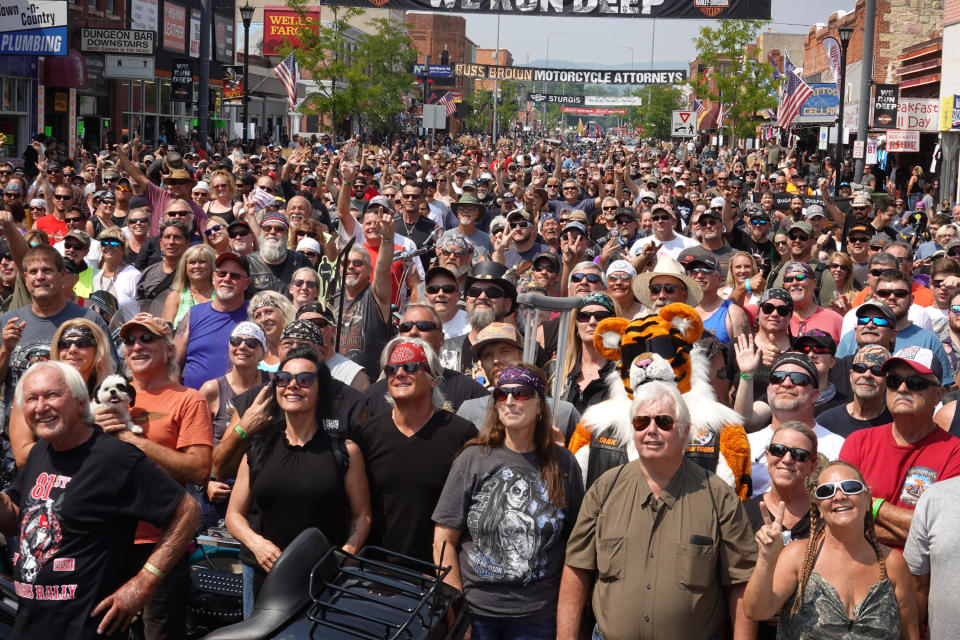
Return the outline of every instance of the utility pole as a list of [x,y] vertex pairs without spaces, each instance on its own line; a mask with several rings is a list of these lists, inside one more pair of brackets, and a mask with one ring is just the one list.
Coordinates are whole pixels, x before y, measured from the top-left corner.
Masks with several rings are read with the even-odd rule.
[[202,149],[207,150],[207,141],[209,117],[209,86],[210,64],[211,29],[212,0],[202,0],[202,4],[200,28],[199,82],[198,95],[198,122],[197,133]]
[[[874,66],[874,49],[876,14],[876,0],[866,0],[864,18],[864,33],[862,50],[861,73],[861,82],[859,98],[859,114],[857,130],[857,140],[861,142],[864,150],[863,156],[855,161],[855,182],[860,183],[864,172],[866,149],[867,134],[869,122],[871,90]],[[842,165],[842,161],[838,160],[837,170],[839,174]],[[844,105],[841,103],[838,108],[842,111]]]

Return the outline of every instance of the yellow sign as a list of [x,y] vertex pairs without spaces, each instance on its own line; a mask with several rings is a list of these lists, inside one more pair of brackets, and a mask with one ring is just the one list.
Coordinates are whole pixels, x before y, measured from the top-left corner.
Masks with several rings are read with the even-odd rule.
[[66,112],[68,109],[68,93],[60,91],[54,94],[54,111],[59,112]]
[[953,104],[954,102],[953,95],[941,97],[940,119],[939,124],[939,131],[950,131],[952,123]]

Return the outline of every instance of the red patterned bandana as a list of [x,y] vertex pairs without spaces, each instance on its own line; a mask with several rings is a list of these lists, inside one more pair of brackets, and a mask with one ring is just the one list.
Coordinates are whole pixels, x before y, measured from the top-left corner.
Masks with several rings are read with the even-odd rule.
[[390,356],[387,364],[394,365],[404,364],[410,362],[419,362],[424,364],[428,363],[426,354],[422,347],[410,342],[402,342],[396,346]]

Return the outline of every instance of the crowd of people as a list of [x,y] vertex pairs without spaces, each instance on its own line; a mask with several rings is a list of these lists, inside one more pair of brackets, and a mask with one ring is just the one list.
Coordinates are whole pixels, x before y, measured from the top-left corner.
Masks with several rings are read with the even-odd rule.
[[960,623],[950,562],[958,510],[949,495],[960,480],[960,391],[960,204],[935,203],[921,168],[903,199],[882,173],[853,183],[847,167],[768,139],[759,149],[661,141],[520,137],[337,143],[327,135],[257,149],[147,146],[136,139],[71,159],[60,145],[35,141],[29,164],[0,164],[0,372],[8,460],[17,469],[0,501],[0,524],[19,601],[18,637],[119,637],[137,616],[147,639],[185,637],[190,574],[184,551],[198,527],[224,527],[241,545],[245,616],[286,546],[310,526],[349,554],[371,545],[450,568],[444,580],[465,594],[473,640],[667,638],[947,638]]

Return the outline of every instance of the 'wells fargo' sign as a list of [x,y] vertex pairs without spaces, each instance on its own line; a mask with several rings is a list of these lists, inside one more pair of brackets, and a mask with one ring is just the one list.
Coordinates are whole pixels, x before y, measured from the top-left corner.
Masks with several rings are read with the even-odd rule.
[[320,21],[320,10],[306,12],[304,20],[298,12],[285,7],[265,7],[263,25],[263,55],[282,55],[280,50],[284,42],[297,49],[301,44],[298,36],[302,26],[312,24],[318,25]]

